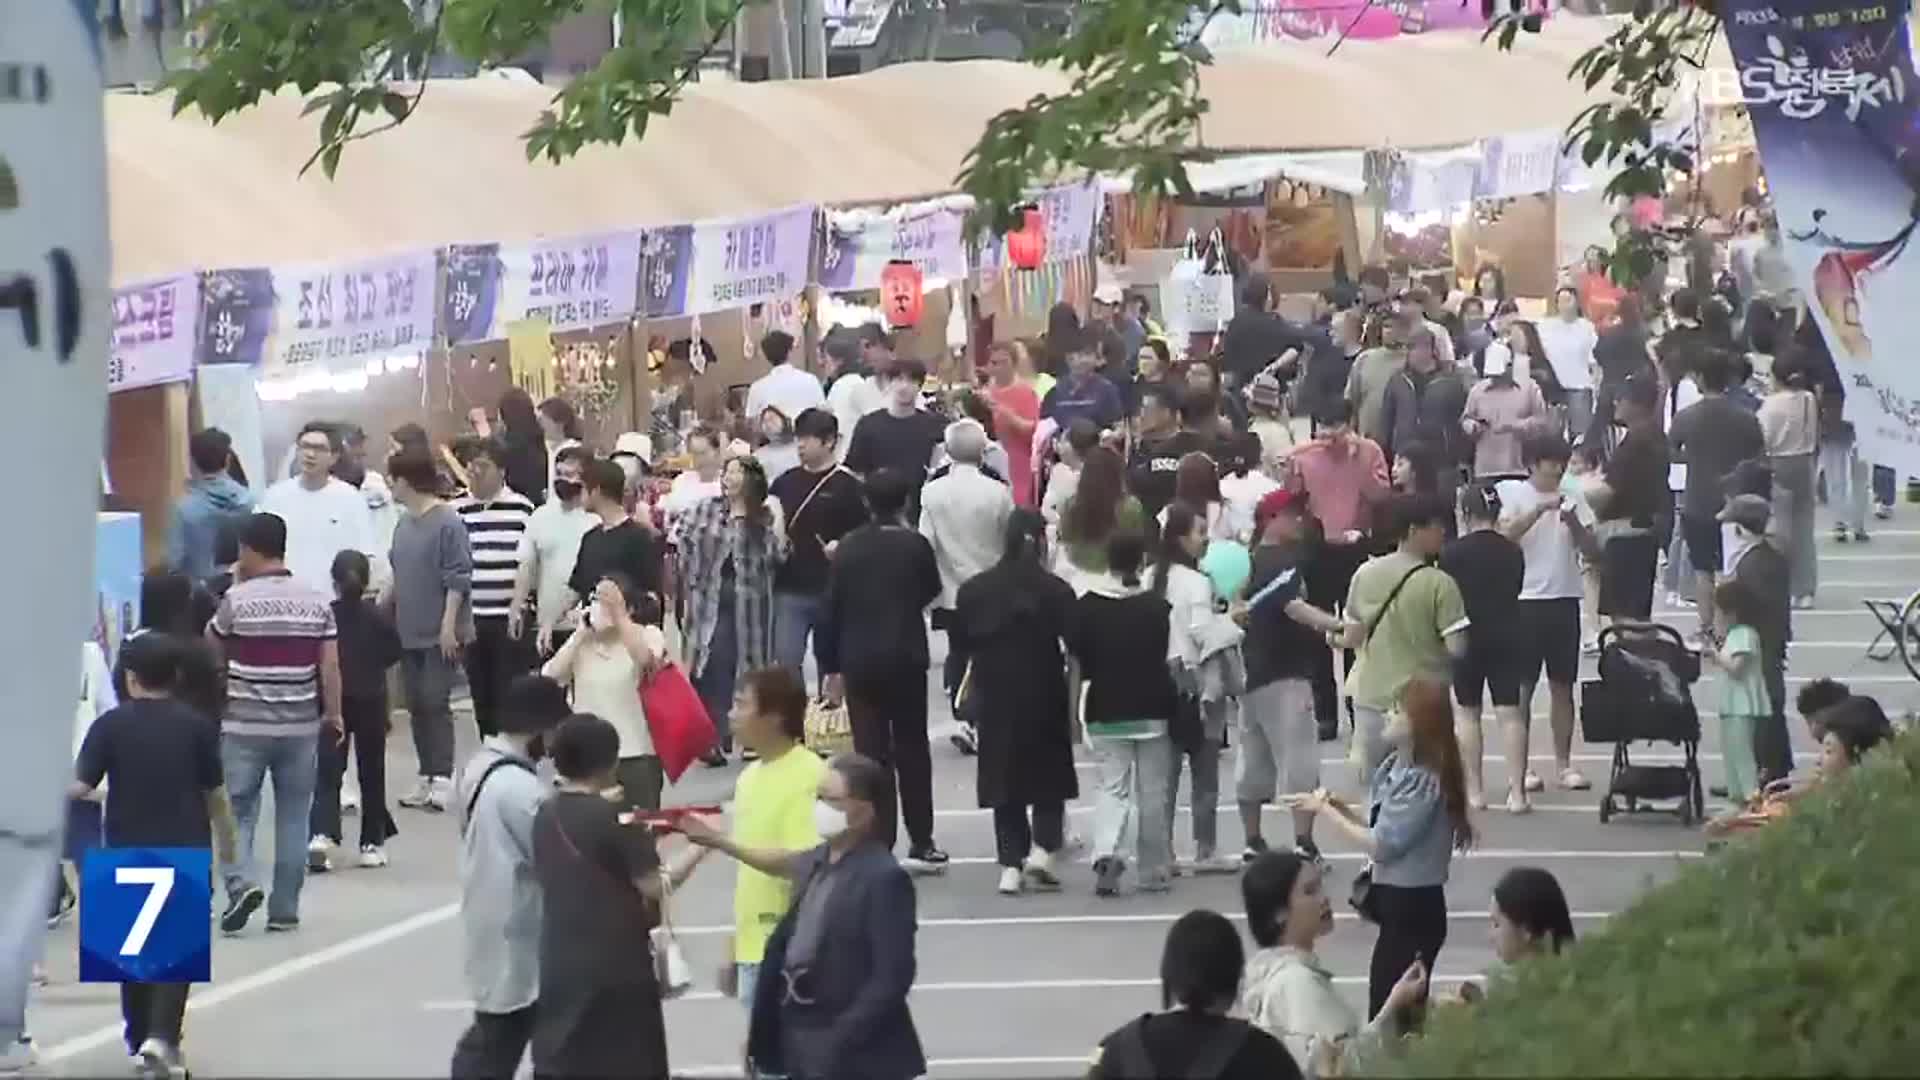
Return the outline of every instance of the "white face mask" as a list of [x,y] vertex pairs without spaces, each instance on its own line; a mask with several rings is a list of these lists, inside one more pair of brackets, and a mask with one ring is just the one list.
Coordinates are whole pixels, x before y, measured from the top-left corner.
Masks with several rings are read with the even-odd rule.
[[832,839],[846,832],[850,826],[846,812],[824,801],[816,800],[813,809],[814,825],[819,835],[824,839]]

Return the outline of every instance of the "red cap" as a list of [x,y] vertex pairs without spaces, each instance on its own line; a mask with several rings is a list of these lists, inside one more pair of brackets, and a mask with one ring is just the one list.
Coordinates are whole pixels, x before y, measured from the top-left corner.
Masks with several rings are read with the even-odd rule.
[[1279,488],[1262,497],[1256,507],[1254,517],[1257,532],[1263,532],[1274,516],[1282,512],[1299,508],[1302,498],[1286,488]]

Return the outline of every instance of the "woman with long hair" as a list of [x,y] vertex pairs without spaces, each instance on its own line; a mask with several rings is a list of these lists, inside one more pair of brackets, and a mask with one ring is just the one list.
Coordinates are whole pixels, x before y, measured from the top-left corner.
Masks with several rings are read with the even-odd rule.
[[1557,954],[1571,946],[1576,938],[1569,906],[1562,888],[1552,873],[1539,867],[1522,866],[1509,869],[1494,886],[1490,914],[1489,938],[1495,953],[1503,964],[1513,965],[1531,956]]
[[[1579,291],[1571,286],[1563,286],[1554,295],[1554,315],[1536,324],[1534,330],[1548,366],[1565,397],[1570,441],[1583,437],[1592,419],[1594,398],[1593,371],[1599,332],[1588,316]],[[1535,378],[1542,374],[1536,369]]]
[[989,350],[988,379],[982,391],[990,410],[989,429],[998,433],[1007,457],[1007,477],[1017,507],[1037,507],[1034,440],[1038,425],[1041,398],[1032,384],[1023,378],[1018,357],[1024,350],[1017,341],[994,344]]
[[[1819,438],[1818,401],[1809,387],[1808,372],[1795,356],[1790,354],[1775,356],[1770,364],[1770,387],[1757,412],[1772,473],[1770,536],[1788,560],[1791,599],[1795,607],[1811,607],[1817,587],[1815,477]],[[1761,344],[1774,352],[1773,327],[1755,338],[1756,352]]]
[[1173,756],[1166,792],[1167,819],[1170,830],[1184,761],[1192,771],[1192,829],[1195,851],[1192,867],[1195,873],[1233,872],[1239,863],[1220,854],[1217,842],[1217,818],[1221,751],[1232,702],[1217,687],[1209,688],[1201,670],[1209,658],[1240,643],[1244,633],[1234,621],[1215,607],[1213,584],[1198,566],[1209,542],[1205,518],[1190,503],[1175,501],[1166,508],[1153,576],[1153,591],[1168,602],[1170,623],[1167,660],[1181,695],[1171,729]]
[[1094,446],[1085,453],[1073,495],[1062,512],[1060,535],[1070,569],[1081,575],[1098,575],[1108,571],[1107,546],[1113,536],[1122,532],[1145,534],[1148,520],[1142,503],[1126,491],[1123,461],[1118,453],[1104,446]]
[[992,811],[1002,894],[1013,895],[1028,887],[1058,889],[1053,859],[1064,844],[1064,806],[1078,794],[1063,644],[1070,633],[1074,591],[1047,569],[1046,523],[1038,512],[1020,507],[1009,515],[1001,561],[960,586],[949,631],[954,646],[970,658],[966,688],[957,708],[976,729],[978,802]]
[[[1201,517],[1208,540],[1238,540],[1231,515],[1227,511],[1220,481],[1220,468],[1209,454],[1197,451],[1182,455],[1175,476],[1174,502],[1183,502]],[[1159,523],[1163,528],[1168,520],[1171,503],[1160,512]]]
[[1390,719],[1384,734],[1392,747],[1373,774],[1365,813],[1334,795],[1321,791],[1293,800],[1324,815],[1371,859],[1371,882],[1366,895],[1367,917],[1379,927],[1369,971],[1369,1018],[1379,1016],[1396,984],[1417,960],[1431,970],[1447,937],[1446,883],[1453,853],[1466,850],[1475,842],[1464,771],[1447,684],[1427,678],[1416,678],[1403,689],[1400,708]]
[[527,498],[536,506],[546,501],[552,464],[541,421],[530,396],[520,387],[511,387],[500,396],[497,406],[503,430],[501,434],[506,446],[507,459],[504,463],[507,487]]
[[1473,296],[1477,297],[1491,310],[1510,299],[1504,271],[1499,265],[1490,264],[1480,268],[1476,274]]
[[1530,378],[1540,390],[1548,408],[1562,410],[1553,420],[1558,425],[1564,428],[1564,412],[1567,402],[1567,391],[1562,387],[1548,358],[1536,322],[1517,318],[1509,324],[1508,340],[1512,353],[1516,378]]
[[537,410],[538,425],[548,451],[550,477],[560,454],[568,448],[582,445],[583,436],[580,420],[573,406],[562,397],[549,397],[540,403]]
[[677,543],[686,596],[682,660],[718,729],[719,741],[705,762],[712,767],[724,766],[733,747],[725,718],[730,710],[738,677],[746,672],[773,662],[773,583],[775,571],[786,555],[787,541],[779,503],[768,499],[768,483],[760,462],[750,457],[735,457],[721,471],[722,494],[695,505],[681,520]]

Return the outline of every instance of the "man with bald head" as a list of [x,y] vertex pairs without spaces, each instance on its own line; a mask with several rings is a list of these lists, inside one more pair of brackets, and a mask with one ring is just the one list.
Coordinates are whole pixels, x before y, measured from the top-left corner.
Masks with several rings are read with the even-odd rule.
[[[989,437],[979,422],[965,418],[947,425],[943,444],[951,465],[946,473],[929,482],[923,490],[919,529],[933,547],[942,583],[942,593],[933,615],[935,628],[944,628],[954,607],[959,588],[973,577],[996,564],[1002,555],[1006,523],[1014,507],[1010,487],[981,470]],[[944,669],[944,682],[950,698],[957,692],[967,659],[951,642]],[[963,719],[962,731],[953,741],[965,753],[973,749],[971,734]]]

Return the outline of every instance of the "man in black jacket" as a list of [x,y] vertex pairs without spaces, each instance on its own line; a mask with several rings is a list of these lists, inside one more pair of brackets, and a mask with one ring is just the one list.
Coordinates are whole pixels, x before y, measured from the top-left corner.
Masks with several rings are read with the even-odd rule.
[[1755,749],[1761,784],[1787,777],[1793,765],[1786,715],[1785,671],[1788,645],[1792,638],[1789,562],[1767,537],[1771,509],[1767,497],[1745,494],[1730,498],[1717,520],[1732,526],[1731,566],[1734,578],[1749,586],[1757,602],[1755,628],[1761,643],[1761,667],[1773,713],[1755,728]]
[[820,625],[816,630],[816,654],[827,699],[846,702],[856,750],[884,766],[895,782],[886,790],[876,834],[890,850],[897,836],[896,797],[910,837],[908,868],[928,872],[944,869],[949,857],[934,845],[927,676],[930,661],[924,611],[941,593],[942,583],[933,549],[926,538],[903,522],[914,481],[894,469],[881,468],[865,479],[864,492],[872,521],[844,536],[832,561]]

